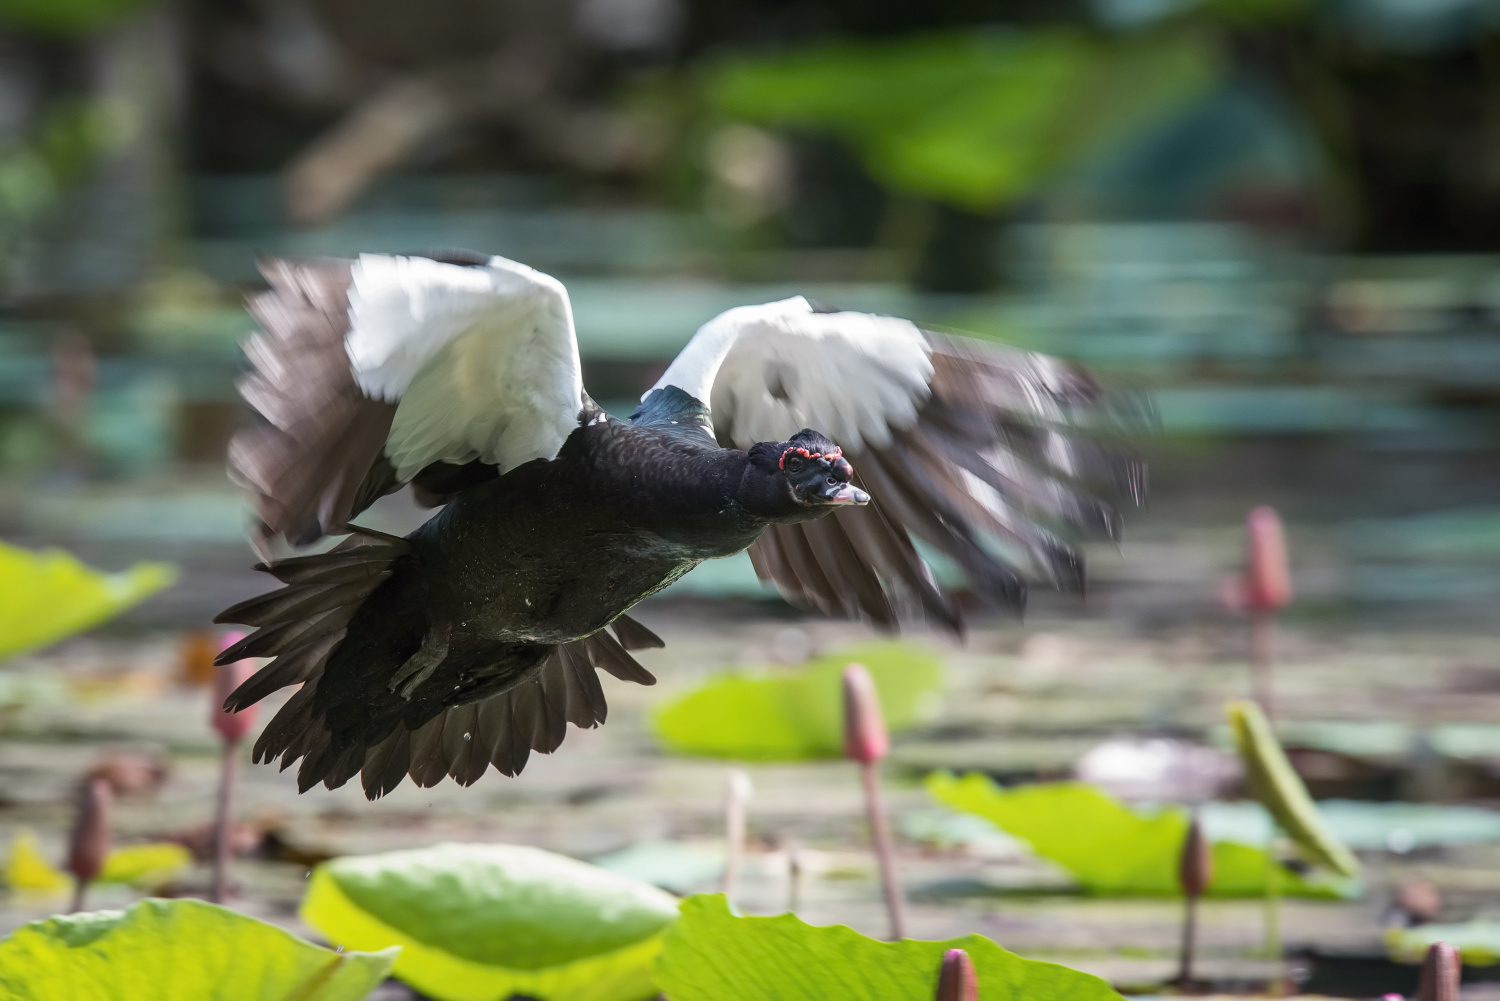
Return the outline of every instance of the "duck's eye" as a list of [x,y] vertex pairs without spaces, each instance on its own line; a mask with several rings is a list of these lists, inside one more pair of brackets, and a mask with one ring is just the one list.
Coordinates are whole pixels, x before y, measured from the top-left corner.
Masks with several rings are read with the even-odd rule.
[[791,472],[795,473],[801,471],[805,461],[798,457],[793,457],[787,461],[787,469]]

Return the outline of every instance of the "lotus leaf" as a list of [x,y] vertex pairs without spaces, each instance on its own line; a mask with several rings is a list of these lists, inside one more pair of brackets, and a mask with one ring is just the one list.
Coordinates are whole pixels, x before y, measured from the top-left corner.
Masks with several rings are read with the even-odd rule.
[[652,971],[664,928],[677,917],[676,898],[654,887],[563,856],[530,847],[489,844],[441,844],[430,848],[332,860],[315,868],[301,911],[302,918],[332,941],[352,948],[404,947],[393,974],[439,1001],[495,1001],[517,993],[547,1001],[638,1001],[655,993]]
[[1358,860],[1327,826],[1301,780],[1292,767],[1259,706],[1252,702],[1238,701],[1230,704],[1227,709],[1237,749],[1244,763],[1252,792],[1309,860],[1347,878],[1357,878],[1362,870]]
[[14,891],[47,893],[51,892],[60,893],[67,890],[72,884],[71,878],[65,873],[50,864],[42,854],[35,835],[32,831],[24,829],[16,834],[12,841],[4,873],[6,886]]
[[1492,966],[1500,963],[1500,922],[1480,919],[1463,923],[1445,924],[1427,924],[1404,928],[1391,928],[1386,933],[1386,945],[1393,961],[1420,965],[1432,943],[1444,942],[1458,948],[1464,965],[1481,966]]
[[797,669],[757,675],[732,674],[714,680],[658,709],[653,720],[654,729],[667,748],[679,753],[747,760],[793,760],[839,756],[842,746],[841,671],[854,660],[867,666],[876,685],[888,727],[893,732],[913,726],[919,718],[922,697],[940,687],[942,672],[935,656],[901,643],[875,643],[813,659]]
[[723,895],[698,895],[682,902],[680,919],[668,933],[657,967],[659,983],[670,1001],[894,1001],[933,997],[944,952],[952,948],[964,948],[973,960],[984,997],[1032,1001],[1118,1001],[1118,995],[1101,979],[1066,967],[1018,957],[978,934],[943,942],[908,940],[887,942],[870,939],[845,926],[810,926],[791,914],[774,917],[739,917],[732,914]]
[[104,911],[49,918],[23,926],[0,943],[0,996],[12,1001],[142,1001],[358,1001],[386,978],[398,951],[334,953],[300,939],[279,928],[216,905],[189,899],[146,899],[123,911]]
[[156,886],[166,882],[192,863],[192,853],[181,845],[173,843],[146,843],[121,847],[111,851],[106,858],[98,878],[102,882],[130,883],[141,886]]
[[122,573],[108,574],[93,570],[61,550],[34,552],[0,543],[0,658],[40,647],[98,625],[174,582],[177,570],[167,563],[141,563]]
[[[926,780],[929,792],[942,804],[985,817],[1007,833],[1026,841],[1036,853],[1066,869],[1088,892],[1102,894],[1161,896],[1181,895],[1176,868],[1189,823],[1188,812],[1175,806],[1148,814],[1138,813],[1094,787],[1083,783],[1037,784],[1004,790],[980,773],[958,778],[949,773],[935,773]],[[1262,848],[1219,840],[1212,845],[1214,876],[1208,895],[1219,897],[1248,897],[1263,894],[1269,865]],[[1278,881],[1282,892],[1305,897],[1329,898],[1354,895],[1358,888],[1348,884],[1313,880],[1283,868]]]

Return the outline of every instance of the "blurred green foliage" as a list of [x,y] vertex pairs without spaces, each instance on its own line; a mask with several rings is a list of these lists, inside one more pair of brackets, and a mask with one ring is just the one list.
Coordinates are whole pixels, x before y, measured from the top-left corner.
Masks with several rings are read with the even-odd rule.
[[[0,255],[6,255],[26,224],[57,205],[68,188],[79,182],[99,159],[128,140],[135,127],[131,111],[118,101],[103,99],[59,99],[44,108],[27,136],[0,137]],[[0,0],[1,9],[12,0]]]
[[178,571],[168,563],[141,563],[124,572],[110,575],[92,569],[62,550],[35,552],[0,543],[0,659],[23,651],[38,648],[98,625],[174,582]]
[[989,31],[929,35],[882,42],[846,41],[810,46],[790,53],[735,58],[718,65],[706,84],[711,107],[727,117],[778,128],[832,133],[851,145],[872,177],[890,189],[980,211],[998,210],[1037,189],[1048,179],[1165,118],[1208,91],[1221,77],[1220,61],[1212,44],[1196,33],[1158,32],[1104,38],[1064,27],[1026,31]]
[[0,0],[0,22],[52,35],[72,35],[90,32],[107,25],[131,11],[146,5],[151,0]]

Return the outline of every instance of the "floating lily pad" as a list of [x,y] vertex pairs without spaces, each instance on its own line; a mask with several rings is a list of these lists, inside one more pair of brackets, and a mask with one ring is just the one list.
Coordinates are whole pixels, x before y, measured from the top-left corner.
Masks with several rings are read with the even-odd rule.
[[933,997],[943,956],[948,949],[963,948],[972,958],[984,996],[1024,1001],[1117,1001],[1119,997],[1102,979],[1059,965],[1018,957],[978,934],[942,942],[908,940],[885,942],[868,938],[845,926],[812,927],[791,914],[774,917],[737,917],[731,913],[723,895],[699,895],[683,901],[681,918],[668,934],[657,968],[661,988],[672,1001],[905,1001]]
[[1252,793],[1275,818],[1278,824],[1308,860],[1346,878],[1358,878],[1362,868],[1353,854],[1328,828],[1301,780],[1292,767],[1259,706],[1251,701],[1231,702],[1227,709],[1236,745],[1244,764]]
[[638,1001],[655,993],[652,971],[664,928],[677,917],[676,899],[655,887],[550,852],[523,846],[449,843],[423,849],[337,859],[315,868],[300,914],[332,942],[357,949],[403,946],[393,974],[438,1001],[491,1001],[517,994],[548,1001]]
[[112,575],[91,569],[61,550],[34,552],[0,543],[0,658],[41,647],[100,624],[176,581],[176,568],[164,563],[141,563],[124,572]]
[[[1180,896],[1178,862],[1189,824],[1188,812],[1178,807],[1139,813],[1091,786],[1080,783],[1035,784],[1004,790],[982,774],[970,774],[960,779],[949,773],[936,773],[928,777],[927,788],[937,800],[953,808],[977,814],[1030,845],[1034,852],[1066,869],[1087,892],[1113,895]],[[1263,848],[1220,840],[1212,845],[1214,876],[1208,892],[1215,897],[1251,897],[1263,894],[1269,865]],[[1282,892],[1305,897],[1330,898],[1356,895],[1355,886],[1305,878],[1283,867],[1278,880]]]
[[849,662],[864,663],[875,682],[888,728],[895,733],[918,722],[923,696],[938,690],[942,679],[937,657],[903,643],[869,644],[814,659],[796,669],[753,674],[737,673],[719,678],[660,707],[653,719],[654,729],[667,748],[678,753],[746,760],[794,760],[840,756],[842,745],[842,704],[840,677]]
[[10,1001],[57,1001],[64,998],[94,1001],[290,1001],[359,1001],[386,978],[398,951],[335,953],[302,940],[281,929],[230,910],[200,901],[147,899],[124,911],[93,912],[51,918],[24,926],[0,942],[0,996]]

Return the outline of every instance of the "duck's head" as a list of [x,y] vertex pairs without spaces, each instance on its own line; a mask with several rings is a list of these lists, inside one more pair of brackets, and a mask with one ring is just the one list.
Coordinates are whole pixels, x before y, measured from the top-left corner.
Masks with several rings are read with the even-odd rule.
[[853,469],[837,445],[820,433],[810,429],[802,429],[788,441],[759,443],[750,450],[751,464],[759,474],[760,488],[754,492],[763,495],[772,510],[766,511],[781,520],[805,520],[841,506],[864,505],[870,501],[870,495],[852,484]]

